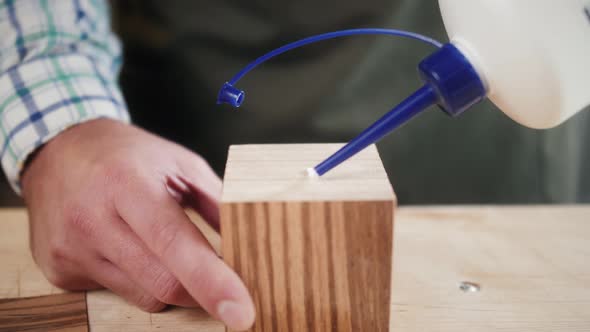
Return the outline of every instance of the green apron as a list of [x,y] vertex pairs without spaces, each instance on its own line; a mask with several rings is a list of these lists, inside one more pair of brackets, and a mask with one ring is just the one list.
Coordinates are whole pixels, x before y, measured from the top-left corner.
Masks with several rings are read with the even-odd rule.
[[[113,1],[115,26],[125,45],[125,60],[121,82],[134,122],[201,153],[221,174],[228,145],[244,143],[321,142],[346,142],[420,86],[416,66],[421,59],[433,51],[432,47],[413,41],[383,37],[359,36],[323,42],[287,53],[258,68],[240,81],[239,87],[247,92],[245,103],[239,110],[214,104],[219,87],[248,62],[276,47],[310,35],[347,28],[370,27],[396,28],[414,31],[447,41],[436,1],[418,0],[313,1],[309,0],[269,1],[209,0],[193,1],[185,0],[153,1]],[[582,112],[557,128],[541,131],[526,128],[516,124],[489,102],[484,102],[454,120],[433,107],[377,144],[400,204],[590,202],[590,184],[590,113]]]

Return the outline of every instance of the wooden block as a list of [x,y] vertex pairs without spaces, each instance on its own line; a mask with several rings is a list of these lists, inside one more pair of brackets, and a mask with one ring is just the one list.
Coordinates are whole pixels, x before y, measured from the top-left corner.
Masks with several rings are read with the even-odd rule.
[[393,225],[394,194],[375,147],[371,147],[321,178],[310,178],[305,173],[305,169],[313,166],[339,148],[341,144],[308,144],[304,145],[252,145],[234,146],[230,148],[224,181],[221,211],[222,254],[225,260],[242,278],[253,296],[257,313],[256,323],[250,331],[389,331]]
[[0,332],[33,331],[88,332],[88,319],[85,293],[66,293],[62,294],[28,298],[6,299],[0,299]]

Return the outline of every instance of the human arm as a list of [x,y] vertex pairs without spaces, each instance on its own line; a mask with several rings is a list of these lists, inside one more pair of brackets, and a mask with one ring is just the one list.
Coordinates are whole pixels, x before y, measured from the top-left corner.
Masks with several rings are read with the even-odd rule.
[[235,329],[243,329],[251,325],[254,315],[251,299],[240,280],[215,254],[198,230],[190,223],[178,201],[190,197],[196,209],[212,224],[216,223],[220,180],[200,157],[174,144],[127,124],[129,118],[116,82],[121,50],[109,27],[107,6],[104,1],[21,0],[2,2],[0,10],[1,51],[0,62],[0,140],[2,165],[15,190],[22,191],[29,212],[31,227],[31,245],[34,258],[50,281],[60,287],[74,290],[107,287],[145,310],[158,311],[166,304],[193,305],[197,302],[213,315]]

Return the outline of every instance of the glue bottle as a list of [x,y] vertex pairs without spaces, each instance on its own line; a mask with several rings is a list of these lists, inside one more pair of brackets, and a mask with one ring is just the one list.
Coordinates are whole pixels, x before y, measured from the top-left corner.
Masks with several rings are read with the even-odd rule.
[[268,59],[294,48],[318,41],[342,36],[372,33],[396,35],[420,40],[434,45],[438,49],[417,64],[424,85],[331,156],[313,168],[307,170],[310,175],[322,175],[371,144],[377,141],[424,110],[435,104],[449,115],[455,117],[487,97],[501,110],[518,123],[532,128],[541,129],[557,126],[590,104],[590,0],[468,0],[439,0],[440,10],[450,41],[444,45],[427,37],[406,31],[383,29],[357,29],[341,31],[310,37],[281,47],[255,60],[222,87],[218,96],[218,103],[229,103],[237,107],[244,101],[244,92],[233,86],[246,72]]
[[590,1],[576,0],[555,1],[551,0],[473,0],[467,1],[439,0],[439,5],[446,30],[452,45],[456,46],[474,68],[485,86],[487,97],[501,110],[518,123],[533,128],[542,129],[556,126],[590,104]]

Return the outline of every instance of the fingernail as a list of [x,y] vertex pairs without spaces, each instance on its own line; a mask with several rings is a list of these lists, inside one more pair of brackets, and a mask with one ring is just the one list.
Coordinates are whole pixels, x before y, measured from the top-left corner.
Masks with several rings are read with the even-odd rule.
[[235,302],[226,300],[219,303],[217,307],[217,312],[220,319],[231,329],[237,331],[242,331],[246,330],[251,327],[254,321],[254,313],[249,306],[241,305]]

